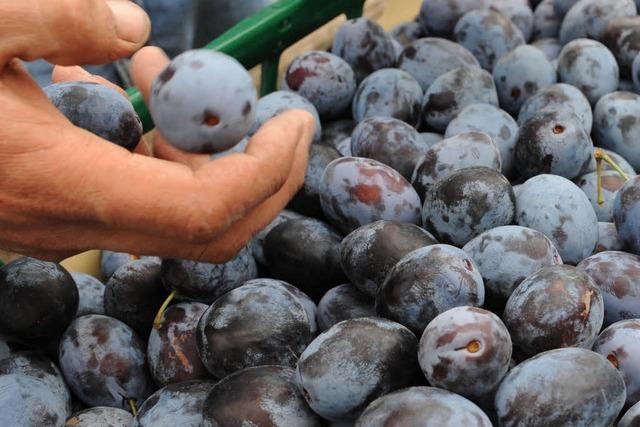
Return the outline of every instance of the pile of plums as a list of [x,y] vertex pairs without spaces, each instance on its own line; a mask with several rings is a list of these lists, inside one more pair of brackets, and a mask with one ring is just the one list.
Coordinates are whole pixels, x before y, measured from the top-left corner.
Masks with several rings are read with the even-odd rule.
[[[21,258],[0,269],[0,426],[193,426],[362,427],[405,426],[640,426],[640,176],[640,18],[635,0],[425,0],[416,18],[388,32],[366,18],[347,20],[338,30],[330,50],[306,52],[294,59],[281,80],[280,90],[259,99],[247,72],[232,58],[200,49],[178,55],[155,80],[149,107],[157,127],[169,142],[187,151],[213,153],[211,162],[241,149],[264,122],[288,109],[303,109],[315,115],[317,126],[304,185],[283,212],[231,260],[221,265],[103,251],[101,264],[104,281],[32,258]],[[69,83],[46,88],[50,99],[73,123],[131,150],[142,129],[130,105],[98,84]]]

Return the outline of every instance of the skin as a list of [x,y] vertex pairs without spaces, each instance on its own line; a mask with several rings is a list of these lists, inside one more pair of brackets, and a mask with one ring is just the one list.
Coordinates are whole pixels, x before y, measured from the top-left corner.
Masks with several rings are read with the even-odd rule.
[[[131,71],[135,82],[147,101],[152,81],[170,61],[158,48],[142,48],[150,33],[149,19],[140,8],[125,0],[66,0],[60,3],[41,0],[10,1],[0,0],[0,103],[5,123],[0,130],[0,180],[11,185],[3,185],[0,194],[0,248],[48,260],[58,260],[91,248],[191,259],[220,263],[230,260],[255,233],[268,224],[287,203],[303,183],[309,147],[314,131],[313,117],[299,110],[284,113],[263,126],[252,138],[245,151],[209,162],[209,156],[190,155],[171,147],[158,134],[153,138],[152,151],[142,143],[133,154],[74,126],[50,104],[43,92],[28,75],[18,60],[45,59],[59,66],[104,63],[135,53]],[[53,82],[80,80],[107,83],[103,79],[89,74],[77,67],[56,67]]]

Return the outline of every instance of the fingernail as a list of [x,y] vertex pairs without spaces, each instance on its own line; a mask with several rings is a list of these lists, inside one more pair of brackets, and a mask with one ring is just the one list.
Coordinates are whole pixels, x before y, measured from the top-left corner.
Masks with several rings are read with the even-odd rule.
[[131,2],[125,1],[109,0],[107,3],[111,10],[115,19],[117,36],[122,40],[132,43],[144,43],[149,36],[151,28],[150,19],[143,9]]

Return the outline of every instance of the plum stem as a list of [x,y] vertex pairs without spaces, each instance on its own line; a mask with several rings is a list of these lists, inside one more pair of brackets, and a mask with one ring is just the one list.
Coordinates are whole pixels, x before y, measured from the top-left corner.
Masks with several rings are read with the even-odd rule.
[[159,309],[154,319],[153,326],[156,330],[160,329],[162,325],[162,317],[168,306],[175,297],[177,293],[177,291],[175,288],[168,296],[163,303]]
[[128,399],[128,403],[133,414],[135,418],[136,417],[138,413],[135,399]]
[[608,164],[626,181],[630,179],[629,177],[612,158],[601,149],[597,147],[594,151],[594,155],[596,162],[597,193],[597,201],[599,205],[603,205],[605,201],[604,200],[602,189],[602,161],[604,161]]

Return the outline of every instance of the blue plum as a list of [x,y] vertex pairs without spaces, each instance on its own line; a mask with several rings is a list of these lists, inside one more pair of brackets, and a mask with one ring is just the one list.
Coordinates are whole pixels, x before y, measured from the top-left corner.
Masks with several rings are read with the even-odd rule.
[[200,426],[203,422],[203,410],[204,402],[208,395],[215,385],[215,381],[187,381],[168,385],[158,390],[147,399],[140,407],[132,427],[163,427],[186,426]]
[[518,132],[518,125],[515,121],[508,113],[493,105],[489,104],[473,104],[462,110],[448,125],[444,137],[449,138],[467,132],[483,132],[490,136],[499,149],[501,161],[501,170],[504,175],[511,176],[513,172],[514,151]]
[[603,204],[598,203],[597,182],[597,177],[595,172],[593,172],[583,175],[576,180],[576,184],[583,190],[589,199],[600,222],[613,222],[613,207],[616,195],[619,190],[625,184],[625,179],[620,176],[618,172],[614,171],[603,171],[601,176]]
[[613,424],[624,404],[625,398],[625,387],[622,377],[611,364],[602,356],[589,350],[577,348],[569,348],[545,352],[518,365],[510,372],[501,384],[496,395],[495,403],[500,425],[506,427],[529,425],[544,426],[609,426]]
[[379,288],[383,283],[388,273],[399,260],[414,250],[426,246],[439,243],[430,233],[416,225],[384,220],[362,226],[349,234],[341,242],[341,264],[344,272],[354,286],[369,297],[374,298]]
[[602,42],[609,48],[616,58],[620,66],[621,74],[626,77],[631,76],[633,61],[640,52],[640,17],[636,16],[625,16],[611,19],[602,34]]
[[462,66],[479,67],[479,64],[473,54],[460,45],[446,39],[431,37],[416,40],[406,46],[401,56],[398,61],[398,68],[407,72],[413,76],[420,84],[425,92],[439,76]]
[[93,82],[64,82],[45,87],[44,92],[55,107],[75,125],[128,150],[133,151],[138,144],[142,135],[142,124],[131,103],[120,93],[114,89]]
[[203,49],[198,49],[185,52],[174,58],[153,82],[149,108],[157,128],[172,145],[187,151],[199,153],[212,153],[226,150],[240,142],[247,134],[254,122],[257,98],[256,90],[251,77],[245,68],[237,61],[231,57],[221,53]]
[[340,119],[335,121],[325,122],[322,132],[322,143],[337,149],[337,143],[351,136],[352,133],[357,123],[349,119]]
[[593,105],[603,96],[616,90],[619,82],[619,67],[613,54],[601,43],[594,40],[580,38],[572,41],[564,46],[558,58],[558,65],[559,81],[573,85],[581,90]]
[[541,50],[529,45],[523,45],[517,47],[500,58],[495,64],[493,74],[501,107],[516,117],[522,105],[532,96],[540,90],[550,86],[557,82],[556,70]]
[[562,264],[562,260],[553,243],[543,233],[529,228],[518,226],[503,226],[489,230],[479,235],[470,241],[462,248],[475,262],[483,278],[487,296],[503,301],[507,300],[511,294],[524,279],[543,267]]
[[534,40],[538,40],[551,37],[552,38],[558,37],[562,20],[556,13],[553,4],[553,0],[543,0],[536,8],[534,12],[534,23],[533,36]]
[[503,319],[509,330],[514,343],[524,354],[533,355],[556,348],[575,347],[591,348],[602,326],[604,317],[604,305],[602,293],[593,279],[583,271],[569,265],[557,265],[542,268],[528,277],[513,291],[506,304]]
[[419,20],[425,32],[439,37],[452,38],[456,24],[463,15],[472,10],[486,8],[489,4],[489,0],[431,0],[427,1],[423,1],[419,16]]
[[599,100],[594,109],[594,127],[593,131],[594,141],[597,145],[611,150],[623,156],[631,165],[635,169],[640,168],[640,117],[640,95],[629,92],[613,92],[604,96]]
[[606,327],[616,322],[627,319],[640,318],[640,257],[622,251],[604,251],[586,258],[576,267],[589,275],[599,287],[603,295],[605,316],[603,325]]
[[342,321],[320,335],[307,347],[298,360],[297,369],[297,380],[302,393],[310,407],[323,418],[334,421],[343,420],[352,420],[358,417],[368,404],[377,398],[392,391],[409,386],[418,370],[417,355],[418,341],[411,331],[399,324],[379,318],[360,318]]
[[375,116],[397,118],[417,128],[421,118],[422,100],[424,95],[420,84],[407,72],[396,69],[381,69],[371,74],[361,82],[353,100],[353,117],[355,121],[360,122],[366,118]]
[[521,126],[515,148],[515,166],[523,178],[527,178],[546,173],[557,175],[572,179],[584,174],[589,167],[593,157],[593,143],[589,134],[582,125],[578,116],[570,112],[555,112],[545,109],[531,117]]
[[580,0],[553,0],[553,6],[556,13],[560,18],[564,18],[565,14]]
[[78,289],[79,301],[76,317],[77,317],[87,314],[104,314],[104,299],[105,285],[96,278],[88,274],[79,272],[72,272],[71,274]]
[[424,132],[420,134],[420,145],[425,152],[430,148],[436,143],[441,141],[445,138],[442,134],[431,132]]
[[426,228],[434,231],[438,240],[444,243],[450,243],[457,246],[462,246],[482,232],[498,227],[511,224],[515,213],[515,196],[508,180],[498,171],[485,167],[471,167],[456,171],[436,183],[427,195],[423,210],[423,217]]
[[149,375],[145,353],[145,344],[131,328],[119,320],[101,315],[87,315],[75,319],[69,326],[60,340],[59,353],[60,367],[67,384],[78,398],[88,406],[108,406],[124,409],[129,407],[129,400],[134,400],[139,403],[144,401],[153,391],[152,381]]
[[554,175],[540,175],[526,181],[516,197],[516,224],[541,231],[554,243],[562,259],[566,263],[575,265],[592,254],[597,244],[598,236],[597,217],[589,200],[582,190],[573,183],[565,178]]
[[201,361],[197,351],[195,334],[198,322],[209,306],[205,304],[195,302],[193,303],[181,303],[170,306],[162,315],[160,326],[152,328],[147,345],[147,358],[151,374],[156,384],[163,386],[174,383],[192,380],[209,378],[210,374]]
[[640,176],[636,176],[631,179],[619,190],[614,203],[614,220],[618,234],[619,239],[628,251],[640,256]]
[[518,122],[521,126],[532,117],[543,110],[547,110],[559,113],[563,112],[572,113],[578,116],[582,125],[587,132],[591,133],[593,122],[593,116],[591,106],[588,100],[580,90],[573,86],[563,83],[559,83],[540,90],[527,100],[521,107],[518,117]]
[[489,9],[477,9],[463,15],[455,26],[454,37],[457,42],[467,49],[475,56],[482,68],[490,72],[493,70],[495,64],[499,59],[518,46],[526,43],[523,34],[508,17],[497,11]]
[[378,24],[365,17],[348,20],[342,24],[335,35],[331,49],[332,53],[344,59],[353,69],[357,83],[361,82],[366,76],[379,69],[393,67],[396,62],[396,54],[392,42],[392,37]]
[[613,19],[617,17],[623,17],[634,16],[638,13],[634,0],[579,0],[567,13],[564,17],[560,30],[559,36],[560,42],[564,45],[575,39],[586,38],[601,40],[608,23]]
[[633,86],[636,92],[640,92],[640,54],[638,54],[634,60],[632,64],[632,78]]
[[399,24],[393,28],[390,32],[391,36],[403,46],[406,46],[418,39],[419,39],[425,36],[425,34],[419,22],[414,20],[415,21],[407,21]]
[[268,225],[262,230],[257,233],[250,244],[251,251],[256,261],[261,265],[266,265],[266,261],[264,253],[264,242],[269,232],[278,225],[291,219],[299,219],[304,218],[304,216],[292,211],[285,209],[279,213],[277,217]]
[[[615,224],[611,222],[598,222],[598,228],[599,236],[598,241],[594,254],[607,251],[623,251],[624,247],[622,243],[619,239]],[[605,308],[606,311],[606,305]]]
[[[614,152],[606,149],[601,150],[606,154],[620,167],[622,171],[630,177],[636,176],[636,172],[633,167],[629,164],[625,158]],[[595,157],[594,157],[589,168],[588,169],[588,173],[595,172],[597,167]],[[602,162],[602,171],[610,171],[614,170],[613,167],[606,162]]]
[[161,282],[168,291],[177,290],[176,298],[181,301],[197,301],[209,304],[228,291],[241,285],[246,281],[258,277],[257,265],[249,248],[245,247],[231,260],[223,264],[216,264],[167,258],[163,259],[161,269]]
[[353,131],[351,139],[351,152],[353,156],[373,159],[389,166],[398,172],[407,180],[411,179],[416,163],[424,152],[418,132],[407,123],[397,119],[384,117],[369,117],[360,122]]
[[331,289],[323,296],[318,305],[318,321],[320,330],[325,331],[341,321],[358,318],[375,316],[374,300],[358,290],[357,288],[350,284],[344,284]]
[[515,26],[521,31],[525,41],[527,41],[531,39],[533,35],[534,17],[532,7],[528,0],[489,0],[490,8],[499,12],[512,21]]
[[[562,47],[558,39],[554,38],[545,38],[535,41],[530,45],[537,48],[543,52],[549,61],[553,61],[557,59],[561,51]],[[556,68],[557,64],[552,62],[552,65]]]
[[102,406],[103,407],[94,407],[76,412],[69,417],[65,423],[65,427],[95,427],[100,426],[123,427],[131,427],[133,423],[134,419],[132,414],[122,409]]
[[330,222],[343,232],[348,233],[363,225],[383,219],[394,220],[416,224],[420,222],[420,198],[409,182],[393,169],[375,160],[355,157],[345,157],[331,162],[327,167],[323,175],[320,193],[320,198],[323,210]]
[[423,117],[427,125],[439,132],[444,132],[449,124],[461,110],[472,104],[485,103],[498,106],[499,102],[496,87],[491,74],[477,67],[461,67],[440,75],[426,91],[423,108]]
[[144,256],[140,257],[125,253],[102,250],[100,256],[100,270],[105,280],[109,279],[113,273],[123,265],[138,259],[144,259],[153,258],[158,259],[160,258]]
[[640,424],[640,401],[626,411],[623,417],[618,421],[617,427],[635,427]]
[[378,315],[401,323],[417,334],[421,334],[426,326],[438,315],[454,307],[461,306],[481,306],[484,302],[484,285],[479,270],[471,258],[462,250],[449,245],[435,244],[414,250],[401,259],[391,270],[377,293],[375,307]]
[[385,427],[393,423],[405,426],[441,427],[456,427],[460,426],[475,427],[489,427],[493,424],[484,412],[472,402],[459,395],[435,387],[411,387],[388,394],[373,401],[356,421],[355,427]]
[[283,81],[283,88],[303,96],[313,104],[322,118],[334,118],[340,115],[350,107],[357,88],[355,73],[348,63],[340,57],[327,52],[317,51],[311,51],[296,57],[287,68]]
[[293,109],[301,109],[310,113],[315,119],[315,128],[314,141],[319,142],[322,136],[322,127],[317,109],[308,99],[290,91],[283,90],[276,91],[262,97],[258,100],[256,105],[255,120],[249,130],[248,135],[254,135],[260,127],[269,120],[285,111]]
[[248,367],[270,364],[286,366],[294,366],[298,357],[312,339],[311,328],[311,321],[300,298],[279,281],[270,279],[256,279],[226,293],[216,300],[201,317],[197,326],[196,341],[198,353],[206,368],[217,378],[223,378],[232,373]]

